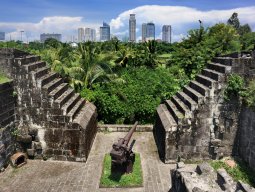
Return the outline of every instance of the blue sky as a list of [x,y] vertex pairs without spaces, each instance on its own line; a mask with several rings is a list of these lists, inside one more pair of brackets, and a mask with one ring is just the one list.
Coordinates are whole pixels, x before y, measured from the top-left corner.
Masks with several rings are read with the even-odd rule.
[[[77,36],[76,27],[87,27],[98,28],[103,21],[110,23],[112,28],[112,33],[121,37],[127,35],[128,23],[127,24],[129,12],[137,14],[137,36],[139,39],[140,33],[140,25],[144,22],[153,21],[156,25],[156,33],[159,38],[162,24],[172,24],[174,39],[177,40],[186,35],[187,29],[197,27],[197,20],[201,19],[207,27],[218,22],[225,22],[231,16],[231,12],[238,11],[240,20],[244,23],[248,22],[252,27],[254,31],[255,23],[251,18],[255,18],[255,0],[82,0],[21,0],[16,0],[8,1],[6,0],[1,2],[0,11],[0,31],[5,31],[7,35],[11,35],[18,40],[18,30],[25,30],[29,40],[38,39],[40,32],[54,32],[63,34],[63,40],[67,40],[72,36]],[[192,21],[193,14],[194,16]]]

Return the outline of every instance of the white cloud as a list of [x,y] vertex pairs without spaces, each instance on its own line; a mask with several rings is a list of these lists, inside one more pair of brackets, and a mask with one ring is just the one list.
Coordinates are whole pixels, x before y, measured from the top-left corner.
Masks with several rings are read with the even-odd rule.
[[172,25],[173,33],[173,40],[177,41],[192,27],[198,27],[199,25],[198,20],[202,20],[205,26],[213,25],[213,24],[221,22],[226,22],[233,12],[237,12],[239,19],[242,24],[247,23],[255,30],[255,6],[238,8],[225,10],[217,10],[203,11],[193,8],[181,6],[167,6],[149,5],[141,6],[131,10],[128,10],[122,13],[116,18],[111,20],[110,24],[114,32],[119,30],[123,30],[128,27],[129,14],[133,13],[136,14],[136,19],[137,25],[140,29],[142,24],[153,20],[157,28],[157,34],[159,34],[161,30],[162,25],[168,24]]

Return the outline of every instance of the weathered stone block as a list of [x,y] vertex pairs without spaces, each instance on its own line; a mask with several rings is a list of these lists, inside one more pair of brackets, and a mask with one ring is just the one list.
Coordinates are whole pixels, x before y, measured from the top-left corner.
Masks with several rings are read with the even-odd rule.
[[27,155],[30,157],[34,157],[35,155],[35,149],[27,149]]
[[18,142],[27,143],[31,143],[32,141],[32,137],[29,135],[19,135],[18,134],[17,139]]
[[206,162],[198,165],[197,164],[196,172],[201,175],[202,174],[206,174],[204,175],[212,173],[214,171],[212,167]]

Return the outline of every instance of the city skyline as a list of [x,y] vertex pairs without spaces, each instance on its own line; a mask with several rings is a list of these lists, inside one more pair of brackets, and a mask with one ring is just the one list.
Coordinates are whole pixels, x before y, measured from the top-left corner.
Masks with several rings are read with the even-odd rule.
[[121,4],[114,0],[105,1],[101,0],[92,1],[88,0],[84,5],[75,0],[71,4],[64,0],[51,2],[47,0],[42,1],[22,0],[19,1],[15,0],[11,2],[3,1],[0,10],[1,14],[0,25],[0,31],[6,32],[6,40],[10,39],[19,40],[20,36],[20,30],[24,31],[24,39],[31,40],[39,39],[40,33],[61,33],[63,41],[70,41],[75,35],[77,39],[77,29],[80,27],[97,28],[97,40],[99,37],[99,29],[103,20],[111,26],[111,33],[121,39],[129,35],[129,18],[130,14],[136,14],[136,41],[142,40],[142,23],[146,23],[152,21],[155,25],[155,39],[161,39],[162,35],[162,25],[172,25],[172,41],[178,41],[184,37],[189,29],[199,27],[198,20],[202,20],[205,27],[210,26],[216,23],[222,22],[226,22],[233,12],[238,12],[241,24],[248,23],[254,32],[255,28],[255,5],[254,1],[250,0],[243,2],[226,0],[224,4],[217,0],[212,2],[208,1],[196,0],[191,2],[187,0],[180,2],[175,0],[166,2],[162,0],[152,0],[131,1],[124,0]]

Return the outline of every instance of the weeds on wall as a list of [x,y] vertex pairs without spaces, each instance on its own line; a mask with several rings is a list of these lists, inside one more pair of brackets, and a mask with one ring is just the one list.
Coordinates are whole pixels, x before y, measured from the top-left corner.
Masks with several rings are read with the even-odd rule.
[[240,76],[236,74],[231,74],[228,79],[227,82],[227,86],[224,92],[224,98],[226,101],[230,101],[232,97],[233,98],[238,98],[240,99],[244,94],[245,90],[245,86],[244,79]]

